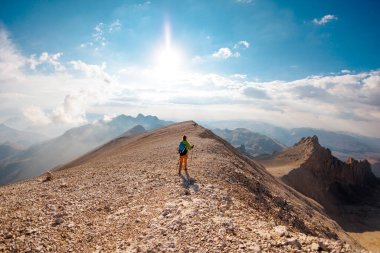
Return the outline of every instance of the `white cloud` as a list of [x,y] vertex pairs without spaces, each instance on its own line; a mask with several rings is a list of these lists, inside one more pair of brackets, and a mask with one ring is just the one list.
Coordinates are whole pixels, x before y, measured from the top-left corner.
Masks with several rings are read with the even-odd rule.
[[243,80],[247,78],[247,75],[243,74],[234,74],[229,76],[231,77],[229,78],[235,79],[239,79]]
[[97,24],[94,28],[94,33],[92,34],[93,38],[97,41],[105,41],[105,39],[103,35],[104,33],[104,25],[105,27],[104,23],[101,22]]
[[49,54],[48,52],[44,52],[37,58],[35,54],[31,55],[27,60],[27,62],[32,70],[36,70],[36,68],[40,65],[46,64],[47,65],[51,65],[54,69],[56,71],[63,71],[65,70],[65,66],[59,61],[59,58],[63,55],[62,51],[55,54]]
[[212,57],[217,58],[225,59],[232,58],[237,58],[241,56],[240,52],[237,50],[241,49],[245,49],[249,48],[250,45],[248,41],[242,40],[238,42],[233,46],[234,51],[227,47],[220,48],[220,49],[212,54]]
[[246,48],[245,49],[249,48],[250,45],[248,41],[243,40],[241,41],[240,41],[234,45],[234,49],[242,48]]
[[238,52],[233,52],[228,48],[220,48],[220,49],[212,54],[213,57],[218,58],[229,59],[227,58],[233,57],[237,58],[240,57],[240,53]]
[[119,19],[116,20],[108,26],[108,30],[110,33],[115,31],[119,31],[121,28],[121,24]]
[[88,109],[89,103],[88,98],[88,94],[83,91],[78,94],[72,94],[66,95],[62,104],[53,111],[50,117],[54,123],[77,124],[77,125],[82,124],[86,122],[86,109]]
[[107,72],[105,71],[106,67],[106,63],[104,62],[100,65],[92,64],[88,64],[80,60],[75,60],[77,61],[71,61],[69,62],[75,70],[78,70],[84,73],[88,77],[99,77],[106,81],[106,82],[110,82],[111,79]]
[[235,3],[242,4],[250,4],[254,2],[253,0],[235,0]]
[[342,72],[341,73],[345,74],[349,74],[352,72],[350,70],[344,69],[340,71]]
[[[61,62],[62,52],[52,54],[45,51],[39,55],[34,54],[27,58],[20,53],[9,38],[8,33],[0,27],[0,102],[0,108],[4,109],[0,118],[2,120],[21,116],[33,125],[58,126],[72,127],[77,125],[82,124],[86,121],[86,112],[92,106],[104,103],[116,95],[119,90],[117,80],[106,72],[106,62],[99,65],[93,64],[88,64],[79,60],[66,63]],[[83,75],[78,75],[78,72],[83,73]]]
[[11,43],[8,32],[5,28],[0,25],[0,80],[2,80],[11,78],[19,73],[20,69],[25,63],[26,59],[19,53],[15,46]]
[[82,43],[80,44],[80,48],[92,47],[94,45],[93,42],[88,42],[86,43]]
[[99,23],[93,28],[92,39],[91,41],[81,43],[79,48],[92,48],[96,51],[98,51],[105,47],[109,42],[107,34],[108,35],[109,35],[115,32],[117,32],[121,30],[122,25],[119,19],[117,19],[108,25],[105,23],[101,22]]
[[339,18],[334,15],[329,14],[322,17],[323,18],[317,19],[318,18],[313,19],[313,23],[317,25],[324,25],[332,21],[333,20],[339,20],[337,19]]
[[135,7],[140,8],[144,8],[148,7],[151,3],[151,1],[147,1],[145,2],[136,4]]
[[83,124],[87,122],[86,117],[86,111],[90,105],[89,101],[90,97],[88,93],[84,91],[77,94],[69,94],[65,96],[63,103],[51,111],[45,111],[40,108],[41,107],[33,106],[28,107],[23,110],[23,115],[35,125],[59,124],[78,125]]
[[28,107],[23,110],[23,114],[27,119],[31,121],[33,125],[46,125],[52,122],[42,109],[36,106],[31,106],[29,107]]

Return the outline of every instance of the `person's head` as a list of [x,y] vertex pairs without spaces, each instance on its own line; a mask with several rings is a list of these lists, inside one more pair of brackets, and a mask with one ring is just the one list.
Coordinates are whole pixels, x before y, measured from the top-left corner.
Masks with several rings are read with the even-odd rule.
[[184,142],[185,140],[186,142],[187,138],[184,134],[183,139]]

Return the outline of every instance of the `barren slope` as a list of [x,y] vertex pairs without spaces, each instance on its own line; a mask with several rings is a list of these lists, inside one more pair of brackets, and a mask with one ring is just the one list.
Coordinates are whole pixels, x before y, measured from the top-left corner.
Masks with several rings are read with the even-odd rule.
[[[322,207],[280,183],[260,166],[243,156],[223,140],[193,122],[185,122],[166,127],[131,138],[119,139],[117,149],[108,148],[107,155],[97,150],[98,155],[93,156],[79,165],[54,172],[52,181],[43,182],[43,177],[28,181],[0,187],[0,251],[41,251],[66,252],[70,251],[81,252],[128,250],[126,252],[170,252],[253,252],[266,251],[277,252],[330,250],[335,252],[352,251],[351,247],[340,240],[334,240],[340,238],[348,241],[357,247],[336,223],[322,215]],[[177,145],[184,133],[195,147],[190,156],[189,169],[192,178],[189,183],[177,175]]]
[[329,215],[335,219],[342,227],[347,232],[366,248],[375,252],[380,252],[380,186],[370,169],[367,161],[357,161],[351,158],[347,158],[347,163],[342,162],[332,156],[331,152],[319,145],[318,139],[315,135],[314,137],[303,138],[300,142],[267,160],[260,161],[271,174],[279,178],[289,185],[303,194],[314,199],[323,205],[327,210]]

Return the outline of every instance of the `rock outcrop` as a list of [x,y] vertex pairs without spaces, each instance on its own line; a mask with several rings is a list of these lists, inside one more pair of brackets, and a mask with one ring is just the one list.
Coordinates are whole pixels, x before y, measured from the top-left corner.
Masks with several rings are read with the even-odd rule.
[[327,208],[333,204],[346,203],[359,203],[369,195],[371,194],[373,187],[377,187],[379,182],[372,172],[370,163],[366,160],[358,161],[350,157],[347,162],[343,162],[332,155],[330,150],[323,147],[319,144],[317,136],[303,138],[291,148],[283,152],[278,156],[287,157],[300,161],[300,166],[283,177],[284,181],[298,191],[316,200]]
[[[46,181],[44,176],[27,181],[0,187],[0,251],[11,252],[200,252],[304,252],[310,251],[351,252],[361,249],[339,226],[325,215],[321,206],[288,187],[273,177],[261,166],[240,153],[232,146],[206,129],[192,122],[184,122],[132,137],[121,137],[60,170],[52,172],[53,176],[51,180]],[[189,157],[189,181],[177,174],[177,144],[185,133],[188,137],[189,142],[196,145]]]

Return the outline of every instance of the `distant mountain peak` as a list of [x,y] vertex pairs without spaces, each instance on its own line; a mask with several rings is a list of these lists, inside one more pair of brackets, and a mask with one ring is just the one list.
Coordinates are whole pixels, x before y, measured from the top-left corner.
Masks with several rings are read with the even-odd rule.
[[146,130],[143,126],[139,125],[135,126],[127,131],[122,135],[128,135],[141,133],[146,132]]
[[116,121],[125,119],[132,118],[131,116],[128,116],[124,114],[121,114],[117,116],[112,119],[112,121]]
[[0,144],[3,143],[9,143],[16,144],[22,148],[26,148],[34,144],[44,141],[47,137],[44,136],[36,133],[25,131],[20,130],[10,127],[3,123],[1,123],[0,126]]
[[318,138],[316,135],[311,136],[313,137],[308,136],[310,137],[305,137],[301,138],[301,139],[297,144],[296,142],[295,146],[300,145],[305,145],[320,146]]

